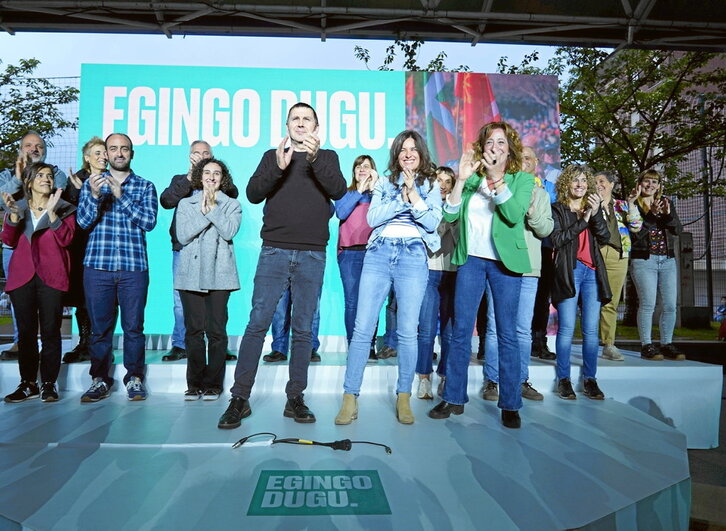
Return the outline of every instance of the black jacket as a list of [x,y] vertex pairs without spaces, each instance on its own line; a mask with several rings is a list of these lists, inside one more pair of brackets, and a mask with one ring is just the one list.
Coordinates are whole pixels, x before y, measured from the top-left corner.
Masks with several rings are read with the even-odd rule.
[[670,213],[666,215],[655,215],[651,211],[646,214],[638,203],[638,208],[643,219],[643,224],[640,231],[635,233],[631,233],[631,244],[630,259],[648,259],[650,256],[649,246],[650,242],[649,236],[650,230],[654,227],[665,231],[669,257],[675,257],[676,243],[676,238],[682,231],[682,226],[674,207],[671,203]]
[[[181,200],[192,195],[192,191],[191,183],[186,174],[174,175],[169,186],[161,193],[160,202],[163,208],[168,209],[174,209],[173,216],[169,231],[171,238],[173,251],[180,251],[183,247],[178,241],[176,234],[176,208]],[[223,192],[230,198],[236,199],[239,194],[238,189],[233,183],[231,189]]]
[[604,305],[612,299],[612,294],[608,281],[604,261],[599,248],[609,242],[610,235],[609,230],[601,209],[586,222],[582,219],[566,205],[556,201],[552,206],[552,212],[554,223],[554,227],[550,236],[555,249],[555,271],[551,294],[552,302],[556,303],[575,296],[574,277],[574,272],[577,262],[577,253],[579,242],[579,234],[586,229],[590,231],[590,252],[596,268],[596,278],[598,286],[598,300]]

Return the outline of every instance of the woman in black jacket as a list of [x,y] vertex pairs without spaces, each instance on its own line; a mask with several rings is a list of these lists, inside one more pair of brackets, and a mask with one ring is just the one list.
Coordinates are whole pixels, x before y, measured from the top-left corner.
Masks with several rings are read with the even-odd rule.
[[584,393],[588,398],[602,400],[604,395],[596,383],[597,357],[599,345],[598,332],[600,308],[612,298],[600,247],[609,242],[609,230],[601,210],[602,199],[595,191],[594,173],[587,166],[569,165],[560,175],[556,186],[558,201],[552,205],[554,228],[550,236],[555,248],[555,272],[551,297],[558,311],[559,325],[556,341],[556,370],[558,381],[558,393],[561,398],[571,400],[576,398],[570,379],[570,358],[578,301],[581,305],[581,316]]
[[[683,229],[675,209],[667,198],[661,197],[662,187],[661,176],[656,170],[646,170],[639,176],[638,183],[640,194],[637,205],[643,220],[641,231],[631,234],[631,275],[638,293],[639,303],[637,322],[641,345],[641,358],[649,360],[662,360],[664,357],[671,360],[685,360],[685,355],[674,347],[672,339],[676,318],[676,306],[678,277],[675,257],[676,239]],[[659,350],[651,341],[652,322],[657,296],[661,299],[660,333],[661,345]]]

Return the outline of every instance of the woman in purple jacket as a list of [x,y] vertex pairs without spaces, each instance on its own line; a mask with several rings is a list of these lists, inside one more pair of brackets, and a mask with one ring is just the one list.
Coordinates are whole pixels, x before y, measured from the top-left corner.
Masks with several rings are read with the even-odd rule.
[[[15,248],[9,267],[6,288],[15,309],[19,335],[19,355],[18,360],[21,382],[16,390],[5,397],[5,402],[14,403],[39,397],[46,403],[59,400],[56,384],[61,362],[61,328],[64,292],[69,288],[70,258],[68,248],[72,242],[75,229],[75,207],[61,198],[62,189],[54,188],[53,166],[40,162],[28,166],[23,173],[23,189],[26,199],[15,202],[9,194],[3,192],[3,199],[8,210],[0,237],[5,244]],[[42,344],[42,349],[39,355],[37,338],[39,324]],[[38,389],[37,376],[39,367],[42,385]]]
[[[375,162],[369,155],[359,155],[353,163],[353,174],[347,193],[335,203],[336,214],[340,221],[338,241],[338,261],[344,293],[345,309],[344,318],[346,330],[347,342],[350,343],[354,329],[360,281],[367,243],[373,229],[369,225],[366,218],[371,201],[374,187],[378,179]],[[373,343],[369,355],[370,362],[377,360]]]

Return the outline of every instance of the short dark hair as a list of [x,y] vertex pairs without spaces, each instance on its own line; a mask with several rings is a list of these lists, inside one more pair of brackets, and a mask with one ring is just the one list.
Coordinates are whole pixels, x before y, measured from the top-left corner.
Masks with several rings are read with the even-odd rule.
[[618,180],[616,174],[610,171],[606,170],[602,170],[600,171],[595,171],[594,173],[594,177],[596,177],[600,175],[602,175],[611,183],[617,183]]
[[25,199],[31,199],[31,189],[32,183],[40,170],[45,168],[50,170],[53,183],[52,189],[55,184],[55,174],[53,165],[43,162],[38,162],[26,166],[22,174],[22,187]]
[[232,177],[226,164],[220,160],[213,158],[208,158],[200,161],[196,164],[192,170],[191,181],[191,185],[192,189],[199,190],[203,189],[202,176],[203,170],[206,165],[210,163],[214,163],[219,165],[222,171],[222,178],[220,184],[220,191],[226,194],[232,189],[233,185]]
[[114,132],[110,134],[109,134],[104,141],[104,143],[106,146],[108,141],[111,136],[116,136],[116,135],[124,137],[128,140],[130,147],[130,148],[133,152],[133,143],[129,136],[127,134],[118,132]]
[[289,121],[292,111],[297,108],[304,108],[309,109],[312,111],[316,125],[319,125],[319,122],[317,114],[314,108],[310,105],[306,103],[302,102],[298,102],[291,107],[288,112],[286,123]]

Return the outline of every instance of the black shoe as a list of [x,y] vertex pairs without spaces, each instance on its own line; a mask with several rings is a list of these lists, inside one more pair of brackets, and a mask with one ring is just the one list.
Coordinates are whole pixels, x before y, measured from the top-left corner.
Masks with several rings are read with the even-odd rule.
[[186,359],[187,355],[185,350],[179,347],[173,346],[170,352],[162,357],[162,362],[166,362],[177,361],[182,359]]
[[371,348],[369,352],[369,356],[367,362],[369,363],[373,363],[377,362],[379,358],[378,357],[374,348]]
[[292,418],[299,423],[313,423],[317,420],[314,415],[305,404],[302,395],[288,400],[287,401],[283,414],[285,417]]
[[459,415],[464,412],[464,405],[458,405],[449,403],[445,401],[441,401],[440,403],[429,411],[428,416],[435,419],[443,419],[447,418],[452,414]]
[[501,413],[502,422],[505,427],[513,429],[517,429],[521,427],[521,419],[519,415],[518,411],[502,410]]
[[685,354],[678,349],[673,343],[669,343],[661,346],[660,351],[664,358],[669,360],[676,361],[682,361],[686,359]]
[[588,378],[584,380],[584,395],[589,398],[595,400],[604,400],[605,397],[603,392],[601,391],[594,378]]
[[655,361],[659,361],[664,359],[664,355],[660,353],[658,349],[653,343],[641,346],[641,358],[647,360]]
[[44,382],[41,387],[40,394],[40,398],[42,402],[54,402],[59,400],[59,396],[54,382]]
[[542,347],[539,352],[539,358],[543,360],[555,360],[556,358],[556,354],[552,352],[549,348],[546,343],[542,346]]
[[272,351],[271,353],[263,356],[263,360],[266,362],[272,362],[270,363],[287,361],[287,355],[286,355],[279,351]]
[[560,398],[567,400],[575,400],[576,396],[569,378],[561,378],[558,383],[558,393]]
[[228,350],[227,350],[225,358],[226,361],[236,361],[238,358],[238,356],[232,353]]
[[251,410],[248,400],[241,397],[232,396],[228,408],[220,418],[218,425],[218,429],[231,429],[239,427],[241,424],[241,419],[251,416]]
[[311,353],[311,360],[309,361],[316,363],[321,362],[321,357],[317,351],[313,349]]
[[19,403],[31,399],[38,398],[40,393],[36,382],[22,381],[21,382],[15,391],[4,398],[5,402],[12,403]]
[[90,360],[90,353],[88,350],[88,346],[87,342],[82,341],[77,344],[75,348],[68,352],[64,354],[62,361],[67,364],[88,361]]
[[17,343],[13,343],[10,348],[3,351],[0,355],[0,360],[5,361],[14,361],[18,360],[18,347]]

